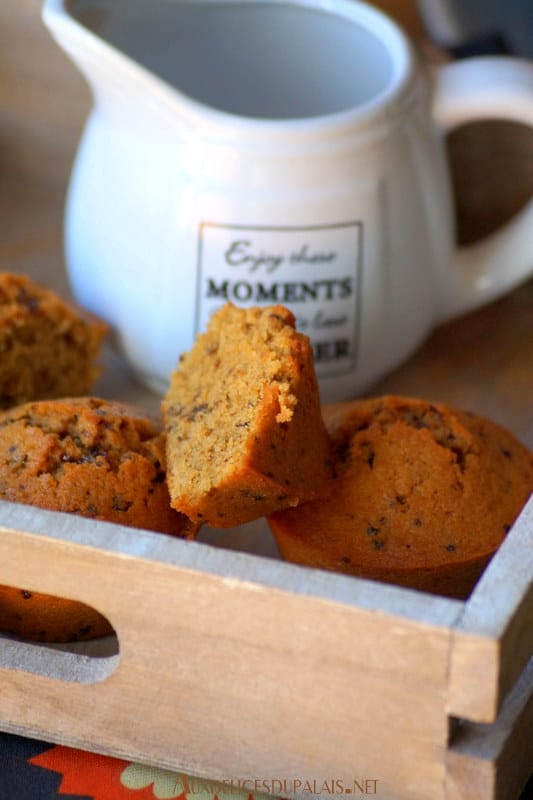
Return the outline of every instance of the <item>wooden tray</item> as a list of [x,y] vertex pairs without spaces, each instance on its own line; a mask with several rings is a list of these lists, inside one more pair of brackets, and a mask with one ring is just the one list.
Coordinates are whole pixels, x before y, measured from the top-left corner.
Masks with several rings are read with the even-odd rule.
[[327,781],[349,787],[375,781],[386,800],[468,800],[517,798],[533,761],[533,498],[518,520],[466,603],[286,564],[270,558],[223,550],[216,547],[14,504],[0,503],[0,582],[85,601],[107,616],[118,635],[92,646],[59,648],[0,639],[0,725],[1,729],[221,780],[309,781],[318,796]]
[[[221,535],[205,532],[203,543],[188,543],[155,534],[0,502],[0,581],[91,603],[108,616],[118,634],[88,647],[54,648],[0,639],[0,729],[215,778],[273,781],[310,780],[300,793],[308,797],[325,780],[356,795],[372,794],[390,800],[515,800],[533,762],[533,564],[533,511],[531,505],[523,513],[466,604],[281,563],[262,523]],[[40,26],[40,0],[2,0],[0,12],[0,268],[27,273],[58,290],[67,291],[62,252],[62,213],[70,166],[90,99],[84,84]],[[451,403],[493,416],[533,448],[533,285],[532,281],[498,302],[436,331],[419,353],[374,388],[374,393],[399,392]],[[531,136],[522,130],[486,125],[455,134],[449,145],[457,188],[460,239],[468,241],[503,219],[532,194]],[[108,369],[97,393],[156,407],[159,399],[132,383],[123,367],[108,353]],[[381,4],[419,34],[413,2],[382,0]]]

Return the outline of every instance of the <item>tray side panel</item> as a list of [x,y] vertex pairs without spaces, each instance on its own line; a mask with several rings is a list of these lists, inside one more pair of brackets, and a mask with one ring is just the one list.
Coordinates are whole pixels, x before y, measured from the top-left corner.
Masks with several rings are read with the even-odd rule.
[[[445,709],[450,626],[418,622],[375,609],[364,608],[160,562],[35,535],[4,531],[0,539],[0,581],[77,599],[100,609],[114,625],[120,645],[119,667],[100,683],[82,684],[11,669],[1,669],[0,720],[5,729],[214,778],[303,776],[350,781],[362,775],[378,780],[390,800],[438,800],[442,793],[447,727]],[[278,569],[275,561],[265,564],[265,569]]]
[[486,570],[465,607],[454,633],[450,670],[450,694],[448,708],[450,715],[480,722],[489,723],[495,721],[504,701],[533,654],[533,501],[532,497]]
[[533,658],[529,664],[514,689],[509,695],[496,722],[492,724],[466,723],[459,728],[457,735],[451,745],[447,760],[446,781],[446,800],[516,800],[530,776],[533,765]]

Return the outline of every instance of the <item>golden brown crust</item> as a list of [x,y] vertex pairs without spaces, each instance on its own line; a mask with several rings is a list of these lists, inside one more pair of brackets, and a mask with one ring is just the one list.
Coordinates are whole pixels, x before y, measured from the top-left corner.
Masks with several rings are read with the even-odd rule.
[[170,508],[165,469],[165,440],[158,420],[126,404],[91,397],[59,399],[25,404],[0,414],[0,498],[142,528],[180,535],[188,521]]
[[[171,508],[165,474],[165,447],[159,421],[128,405],[92,397],[49,400],[25,404],[0,414],[0,498],[112,522],[183,536],[190,535],[190,521]],[[109,632],[109,624],[102,617],[72,601],[64,601],[33,593],[30,587],[0,587],[0,628],[24,636],[36,635],[44,641],[60,641],[97,636]]]
[[324,417],[335,447],[336,478],[330,481],[327,499],[273,515],[269,521],[282,555],[292,561],[458,597],[467,596],[533,490],[533,455],[509,433],[489,419],[412,398],[383,397],[324,407]]
[[25,276],[0,272],[0,408],[7,408],[31,400],[88,394],[101,371],[96,362],[108,327],[105,323],[65,302],[52,291],[42,287]]
[[163,404],[167,441],[168,480],[173,506],[195,520],[217,527],[230,527],[315,497],[329,472],[329,441],[321,416],[318,389],[309,338],[295,331],[293,314],[282,306],[241,309],[227,303],[212,317],[207,332],[199,336],[192,350],[183,357],[172,377],[170,388]]

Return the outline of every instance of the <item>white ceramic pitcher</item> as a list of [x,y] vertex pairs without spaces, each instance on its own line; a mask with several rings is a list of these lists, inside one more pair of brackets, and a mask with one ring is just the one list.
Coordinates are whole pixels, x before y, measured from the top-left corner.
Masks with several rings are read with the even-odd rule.
[[189,348],[214,309],[227,299],[241,305],[281,303],[293,309],[300,329],[312,337],[323,401],[355,396],[412,352],[436,323],[495,298],[525,278],[533,270],[533,203],[499,233],[468,249],[455,250],[450,185],[442,139],[452,127],[480,118],[502,118],[533,125],[533,64],[512,58],[466,60],[443,67],[432,86],[402,31],[378,9],[351,0],[45,0],[43,20],[89,81],[95,98],[72,175],[66,214],[66,256],[73,292],[81,303],[113,324],[119,346],[141,380],[162,392],[182,350]]

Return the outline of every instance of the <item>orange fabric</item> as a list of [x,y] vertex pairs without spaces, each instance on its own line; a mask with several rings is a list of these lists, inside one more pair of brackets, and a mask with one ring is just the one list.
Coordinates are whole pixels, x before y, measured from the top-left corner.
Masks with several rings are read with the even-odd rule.
[[62,774],[63,778],[59,788],[60,794],[85,794],[96,800],[155,800],[151,785],[144,789],[132,791],[121,783],[120,776],[130,762],[60,746],[57,746],[29,760],[33,764]]

